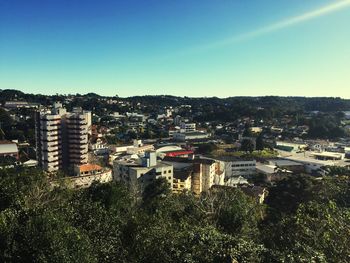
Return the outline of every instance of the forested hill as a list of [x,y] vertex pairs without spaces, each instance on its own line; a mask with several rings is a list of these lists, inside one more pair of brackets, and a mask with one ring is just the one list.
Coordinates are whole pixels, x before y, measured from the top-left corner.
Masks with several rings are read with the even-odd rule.
[[227,98],[207,97],[196,98],[184,97],[179,97],[163,95],[164,96],[135,96],[126,98],[128,101],[137,102],[148,104],[169,105],[197,105],[202,104],[233,105],[247,105],[264,108],[277,107],[283,107],[311,111],[343,111],[350,110],[350,99],[344,99],[336,97],[284,97],[274,96],[252,97],[231,97]]
[[[310,111],[322,111],[326,112],[339,111],[350,111],[350,99],[344,99],[337,97],[284,97],[274,96],[252,97],[244,97],[240,96],[236,97],[221,98],[215,97],[202,97],[198,98],[188,97],[182,97],[166,95],[134,96],[125,98],[108,96],[101,96],[95,93],[88,93],[83,95],[81,94],[69,95],[69,97],[75,96],[78,100],[92,101],[96,101],[110,98],[127,101],[135,104],[140,103],[146,105],[151,105],[159,107],[166,106],[190,105],[194,107],[209,105],[220,107],[220,106],[240,108],[274,108],[295,111],[299,110]],[[6,89],[0,91],[0,101],[3,105],[4,101],[15,100],[41,103],[42,105],[50,104],[54,101],[65,101],[68,96],[59,94],[50,96],[39,94],[30,94],[15,90]]]

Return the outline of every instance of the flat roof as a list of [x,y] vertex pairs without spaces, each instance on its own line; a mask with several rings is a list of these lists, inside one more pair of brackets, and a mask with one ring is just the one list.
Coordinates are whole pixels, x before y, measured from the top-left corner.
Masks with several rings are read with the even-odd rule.
[[343,153],[329,152],[323,152],[319,153],[311,153],[315,156],[331,157],[340,157],[344,155]]
[[300,163],[292,160],[282,159],[273,159],[269,161],[275,163],[276,166],[300,166],[304,165]]
[[211,157],[214,159],[226,162],[232,162],[236,161],[249,162],[256,161],[255,159],[251,158],[242,157],[236,156],[214,156],[216,157]]
[[206,159],[198,158],[190,159],[181,157],[177,157],[165,156],[163,159],[163,161],[168,162],[188,163],[198,163],[207,164],[211,165],[211,164],[215,163],[215,160],[211,159]]
[[80,172],[86,172],[91,171],[102,170],[102,167],[98,165],[94,164],[82,164],[84,165],[80,165],[79,168]]
[[0,141],[0,154],[11,153],[18,153],[18,149],[17,144],[12,142],[6,141]]

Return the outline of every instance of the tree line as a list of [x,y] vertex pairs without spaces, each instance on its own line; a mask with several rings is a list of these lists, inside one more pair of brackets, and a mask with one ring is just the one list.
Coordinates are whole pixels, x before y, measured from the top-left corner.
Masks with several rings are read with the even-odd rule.
[[156,180],[141,193],[128,190],[125,186],[114,182],[106,184],[96,184],[86,189],[72,189],[63,181],[55,187],[51,186],[49,178],[39,170],[19,168],[0,170],[0,262],[211,262],[350,262],[350,194],[348,177],[333,177],[317,180],[305,175],[297,175],[278,182],[276,186],[270,188],[265,204],[261,204],[238,189],[228,188],[216,188],[198,198],[189,193],[173,195],[164,180]]

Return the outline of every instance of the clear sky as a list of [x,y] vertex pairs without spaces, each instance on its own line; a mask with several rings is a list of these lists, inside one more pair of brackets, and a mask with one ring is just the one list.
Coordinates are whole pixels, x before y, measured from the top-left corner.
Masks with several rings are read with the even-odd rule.
[[93,92],[104,95],[116,95],[123,96],[165,94],[185,96],[214,96],[221,97],[247,95],[338,96],[350,99],[350,0],[178,0],[0,0],[0,89],[16,89],[32,93],[53,94],[82,93]]

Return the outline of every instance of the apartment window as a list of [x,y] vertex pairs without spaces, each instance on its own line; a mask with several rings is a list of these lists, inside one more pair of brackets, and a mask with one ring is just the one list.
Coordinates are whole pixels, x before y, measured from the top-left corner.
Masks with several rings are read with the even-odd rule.
[[171,173],[171,170],[168,170],[168,173]]
[[166,174],[166,170],[165,171],[164,169],[163,174]]

